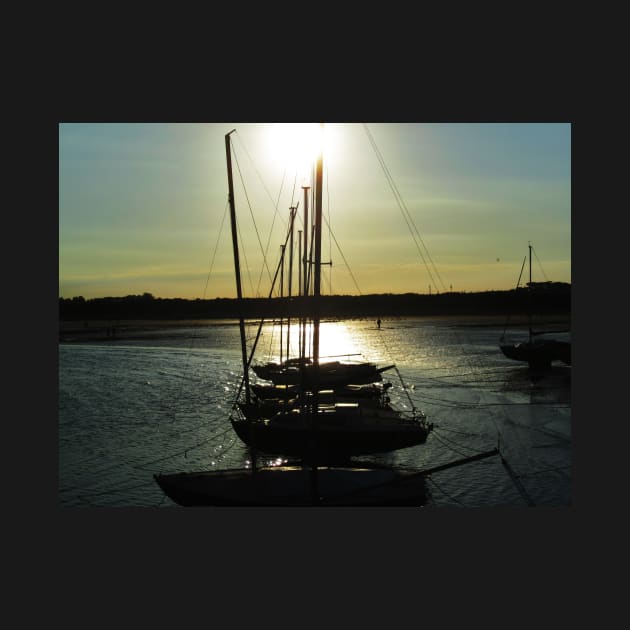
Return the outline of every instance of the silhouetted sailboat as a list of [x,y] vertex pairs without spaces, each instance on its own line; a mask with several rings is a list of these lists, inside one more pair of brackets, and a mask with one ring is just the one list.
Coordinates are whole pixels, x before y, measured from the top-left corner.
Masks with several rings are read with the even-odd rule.
[[[543,368],[549,368],[553,361],[560,361],[568,365],[571,365],[571,342],[567,341],[542,337],[542,335],[553,333],[568,332],[566,331],[557,331],[533,330],[532,295],[536,289],[532,279],[532,247],[530,242],[529,247],[529,280],[527,288],[528,296],[527,304],[528,330],[528,337],[526,341],[507,343],[505,335],[505,329],[500,341],[500,349],[506,357],[517,361],[526,362],[532,368],[538,369]],[[523,266],[528,258],[523,260]],[[521,276],[523,268],[521,268]]]
[[[424,443],[432,428],[423,413],[412,405],[412,412],[404,412],[395,408],[387,396],[376,385],[382,381],[382,373],[397,366],[391,365],[381,367],[369,362],[322,360],[320,354],[321,235],[322,165],[323,159],[320,153],[316,168],[314,221],[312,250],[315,258],[310,261],[308,238],[304,239],[304,259],[301,298],[307,306],[309,318],[302,318],[297,339],[303,340],[306,325],[312,326],[312,346],[307,350],[307,343],[301,343],[299,357],[251,366],[258,377],[274,383],[265,393],[266,398],[261,401],[255,395],[239,405],[231,424],[243,443],[265,453],[303,458],[313,462],[336,462],[353,456],[387,452]],[[304,189],[304,224],[308,227],[308,187]],[[292,229],[292,220],[287,235],[289,240]],[[274,387],[278,396],[269,393]],[[292,207],[291,220],[296,216]],[[260,386],[252,392],[261,392]],[[311,229],[304,229],[306,236]],[[295,386],[289,391],[286,386]],[[312,294],[308,290],[312,283]]]

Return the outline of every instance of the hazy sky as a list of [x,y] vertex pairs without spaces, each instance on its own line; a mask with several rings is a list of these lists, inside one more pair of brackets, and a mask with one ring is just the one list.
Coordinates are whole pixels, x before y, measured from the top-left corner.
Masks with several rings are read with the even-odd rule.
[[[330,124],[324,126],[325,139],[323,212],[327,222],[323,234],[323,258],[334,264],[325,268],[322,292],[335,294],[429,292],[506,289],[515,287],[529,240],[534,248],[533,279],[571,282],[571,125],[551,123],[477,124],[370,123],[366,125],[399,194],[395,196],[363,124]],[[226,213],[228,193],[224,134],[232,130],[236,208],[242,244],[243,289],[246,296],[269,293],[269,275],[261,272],[266,247],[268,269],[275,270],[291,204],[299,202],[298,215],[302,217],[305,155],[296,146],[310,146],[316,125],[239,123],[177,124],[62,123],[59,127],[59,295],[66,298],[81,295],[87,298],[151,293],[156,297],[208,298],[236,296],[229,217]]]

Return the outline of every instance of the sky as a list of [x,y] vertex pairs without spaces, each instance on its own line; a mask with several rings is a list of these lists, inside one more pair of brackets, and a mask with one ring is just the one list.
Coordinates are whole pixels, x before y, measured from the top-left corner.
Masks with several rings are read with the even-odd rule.
[[291,206],[298,205],[296,230],[303,230],[303,185],[310,185],[311,165],[323,132],[324,167],[322,259],[333,264],[323,268],[322,294],[350,294],[506,290],[516,286],[529,242],[533,245],[532,280],[571,282],[571,123],[326,123],[322,126],[308,123],[60,123],[59,128],[59,296],[93,298],[149,293],[160,298],[212,299],[236,297],[233,253],[229,219],[225,137],[232,129],[233,170],[244,296],[266,296],[278,261]]

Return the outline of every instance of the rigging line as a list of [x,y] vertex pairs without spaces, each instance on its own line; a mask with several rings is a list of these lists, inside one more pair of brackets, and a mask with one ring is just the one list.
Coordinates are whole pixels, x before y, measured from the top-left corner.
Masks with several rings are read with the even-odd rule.
[[[411,223],[425,251],[433,269],[441,284],[444,291],[446,291],[446,288],[430,255],[428,248],[424,242],[410,212],[407,207],[398,189],[381,153],[372,137],[375,149],[378,153],[379,159],[396,197],[404,217],[405,216],[409,218],[408,225]],[[415,243],[415,238],[412,231],[412,235]],[[430,271],[427,266],[427,270],[431,276]],[[436,287],[437,288],[436,282],[433,282]]]
[[[228,209],[229,203],[226,201],[221,224],[210,263],[210,267],[208,270],[208,274],[206,277],[206,283],[203,289],[202,299],[205,299],[208,289],[208,285],[210,281],[210,277],[214,268],[214,262],[216,257],[220,239]],[[181,400],[184,388],[183,379],[188,378],[189,375],[190,359],[193,347],[195,344],[195,337],[192,337],[188,346],[188,351],[184,365],[183,374],[179,389],[177,391],[177,396],[173,402],[176,404]],[[172,413],[171,420],[171,425],[175,420],[176,412],[171,410],[175,409],[173,404],[167,411],[167,416],[170,411]]]
[[[456,337],[460,340],[460,344],[463,350],[463,355],[468,364],[470,369],[474,370],[472,363],[469,358],[470,354],[466,349],[465,340],[466,339],[462,340],[462,333],[457,330]],[[490,418],[494,424],[497,435],[497,440],[500,441],[503,437],[493,413],[489,412]],[[479,390],[479,395],[482,400],[486,399],[485,398],[485,393],[483,390]]]
[[426,403],[435,405],[463,410],[486,409],[493,407],[528,406],[534,406],[547,407],[555,409],[570,409],[572,406],[560,403],[532,402],[506,403],[461,403],[444,399],[432,397],[426,395],[422,395],[418,397]]
[[271,329],[269,335],[269,344],[268,349],[266,355],[268,361],[270,361],[272,357],[272,351],[274,340],[275,333],[276,329],[275,318],[271,323]]
[[332,285],[330,279],[322,275],[322,281],[324,285],[324,288],[321,293],[323,295],[332,295]]
[[[421,244],[424,249],[433,269],[441,284],[444,291],[447,290],[434,263],[427,247],[422,238],[410,212],[407,207],[402,196],[397,188],[392,176],[374,141],[375,152],[378,152],[379,160],[389,182],[400,209],[403,214],[412,237],[417,248],[424,263],[432,283],[437,289],[437,284],[433,278],[433,276],[413,232],[415,230]],[[410,227],[413,226],[413,231]]]
[[[273,198],[269,192],[262,177],[259,172],[254,161],[251,157],[237,130],[236,134],[242,146],[245,153],[259,178],[264,189],[273,204],[274,211],[271,228],[270,227],[269,235],[263,257],[265,261],[268,253],[272,234],[276,219],[279,215],[282,223],[286,226],[282,217],[278,212],[278,208],[282,191],[284,186],[284,182],[286,177],[286,168],[284,169],[281,182],[280,187],[276,201],[274,202]],[[264,270],[263,266],[259,279],[256,294],[258,294],[262,280],[262,275]],[[295,180],[294,182],[294,189],[295,187]]]
[[429,405],[434,406],[444,407],[454,409],[467,409],[467,407],[461,405],[455,402],[443,400],[444,399],[437,399],[425,396],[419,396],[419,400]]
[[382,350],[383,349],[390,362],[394,364],[393,366],[399,378],[402,388],[405,393],[410,404],[412,409],[412,413],[415,414],[418,410],[415,403],[411,397],[409,390],[398,368],[388,347],[385,343],[384,337],[379,334],[377,337]]
[[572,406],[561,402],[546,402],[542,401],[538,402],[532,401],[525,401],[523,402],[497,403],[486,403],[474,405],[470,403],[467,408],[484,408],[496,406],[503,407],[516,406],[520,406],[524,405],[529,406],[533,406],[552,407],[558,409],[570,409]]
[[326,165],[325,174],[326,188],[327,200],[327,204],[328,220],[325,222],[328,228],[329,236],[329,259],[330,263],[329,270],[329,279],[330,293],[332,296],[332,241],[331,236],[332,232],[330,215],[331,209],[330,197],[329,180],[329,170]]
[[[112,481],[102,490],[97,492],[98,488],[94,487],[79,486],[69,487],[61,490],[67,492],[77,492],[82,494],[77,496],[96,496],[102,494],[106,494],[119,491],[152,485],[151,483],[143,482],[144,483],[136,486],[121,487],[121,484],[127,483],[129,479],[122,479],[124,480]],[[100,480],[96,480],[97,484]]]
[[359,294],[359,295],[363,295],[361,291],[354,275],[346,259],[336,238],[333,231],[331,230],[326,217],[323,217],[326,224],[329,230],[329,233],[336,246],[343,261]]
[[[246,250],[244,246],[243,238],[239,227],[239,237],[241,240],[241,249],[245,258],[247,273],[250,283],[252,294],[257,296],[259,295],[258,291],[254,294],[253,284],[251,278],[251,274],[248,263],[247,258]],[[267,259],[268,260],[267,251],[262,252],[262,246],[260,242],[260,239],[257,226],[253,217],[252,210],[250,204],[250,211],[256,232],[263,257],[264,263],[264,267],[266,267],[269,274],[272,285],[272,291],[275,278],[271,281],[271,275],[269,271]],[[289,237],[289,233],[287,230],[287,236],[285,240],[285,246],[288,241]],[[262,270],[261,275],[259,279],[258,288],[260,288],[260,284],[262,277]],[[269,242],[271,237],[272,230],[270,230],[270,237],[268,240],[267,248],[269,246]],[[272,293],[271,291],[268,297],[271,297]],[[276,275],[278,273],[276,270]],[[240,168],[239,173],[240,175]],[[237,165],[238,168],[238,162]]]
[[161,462],[166,460],[171,459],[180,455],[184,455],[190,450],[206,443],[222,435],[232,431],[232,427],[229,426],[221,432],[213,435],[201,442],[197,444],[192,447],[189,447],[159,458],[145,462],[141,464],[133,465],[137,468],[147,466],[152,464]]
[[400,380],[403,390],[405,393],[412,407],[412,410],[415,414],[416,410],[416,407],[414,401],[412,400],[407,387],[399,370],[397,366],[395,365],[394,364],[394,368]]
[[[195,449],[199,448],[204,445],[210,440],[206,439],[190,447],[184,451],[184,457],[187,457],[189,451],[195,450]],[[228,449],[232,447],[233,442],[228,448]],[[231,438],[235,441],[236,439],[235,437]],[[226,451],[224,452],[227,452],[227,448]]]
[[445,439],[439,436],[439,435],[434,433],[434,438],[438,440],[440,442],[447,448],[457,453],[463,457],[467,457],[470,455],[466,453],[459,450],[448,444],[443,440]]
[[520,474],[518,477],[523,478],[534,476],[540,474],[550,472],[560,472],[566,469],[572,468],[572,465],[567,465],[569,466],[554,467],[543,469],[529,473]]
[[246,271],[246,275],[250,285],[250,290],[253,296],[255,296],[251,273],[247,256],[246,250],[244,246],[242,231],[240,229],[238,225],[238,218],[236,218],[237,228],[237,232],[240,243],[241,251],[244,259]]
[[294,205],[295,201],[295,192],[297,180],[297,169],[295,173],[293,187],[291,197],[291,207]]
[[[211,460],[211,466],[215,466],[215,465],[223,460],[228,452],[233,448],[236,443],[236,437],[231,435],[231,441],[225,449],[225,450],[215,456],[213,460]],[[187,458],[188,450],[193,450],[204,444],[199,444],[189,448],[184,454],[184,457]],[[220,445],[221,447],[224,443]]]
[[543,276],[547,282],[549,281],[545,273],[541,263],[533,246],[532,247],[532,251],[533,251]]
[[208,274],[206,279],[206,283],[202,295],[202,299],[206,298],[207,291],[210,277],[213,269],[216,256],[223,228],[229,205],[229,201],[227,201],[225,206],[224,213],[219,230],[214,250],[211,259]]
[[[494,373],[503,374],[507,371],[502,367],[497,369],[491,368],[482,369],[472,372],[467,372],[447,374],[432,376],[427,376],[421,377],[425,380],[439,383],[443,381],[441,380],[452,378],[459,378],[467,376],[487,376]],[[425,368],[427,371],[431,369],[445,370],[446,369],[455,369],[450,367],[446,366],[445,367],[429,368]],[[485,382],[504,382],[504,379],[495,379],[491,381],[487,378]],[[477,383],[477,381],[466,381],[469,383]],[[470,366],[453,366],[456,367],[465,367],[470,368]]]
[[535,503],[533,501],[529,496],[524,486],[518,477],[509,464],[504,458],[502,454],[500,454],[501,461],[503,465],[507,471],[518,491],[529,507],[535,507]]
[[[207,426],[208,422],[206,420],[193,427],[187,428],[179,428],[178,438],[188,433],[198,434],[200,429]],[[226,432],[224,430],[212,435],[207,439],[212,439],[215,437],[220,437]],[[221,406],[215,403],[215,407],[222,410]],[[208,403],[212,405],[212,402]]]
[[116,488],[99,492],[91,493],[87,493],[78,497],[82,499],[105,495],[123,491],[146,487],[154,486],[154,481],[145,482],[144,483],[131,486]]
[[[441,435],[441,438],[448,444],[452,444],[460,448],[468,449],[468,450],[479,453],[486,453],[487,449],[482,450],[469,446],[461,445],[446,437]],[[475,437],[481,437],[478,433]],[[441,430],[439,428],[438,431],[441,434]],[[434,431],[436,430],[434,427]]]
[[393,193],[410,230],[412,236],[431,279],[432,283],[437,287],[437,285],[433,279],[431,272],[417,243],[410,225],[412,225],[421,243],[425,250],[432,267],[441,284],[444,291],[447,290],[429,252],[428,248],[424,242],[416,225],[399,191],[380,151],[367,125],[363,122],[363,126],[367,134],[378,160],[382,167]]
[[[427,263],[424,255],[417,241],[412,229],[408,216],[408,212],[406,213],[401,200],[393,182],[390,178],[387,168],[379,154],[374,143],[373,147],[377,155],[378,160],[385,173],[389,185],[394,195],[396,201],[405,221],[411,235],[413,241],[416,247],[429,276],[432,284],[436,286],[436,284],[432,276],[431,271]],[[370,142],[374,142],[373,141],[370,134]]]
[[[275,203],[265,184],[263,179],[258,170],[254,161],[251,157],[244,143],[241,139],[237,129],[236,131],[236,136],[241,144],[246,155],[249,159],[257,175],[260,180],[262,185],[270,199],[275,209],[277,215],[277,210],[280,196],[279,192],[278,199]],[[283,175],[283,183],[284,181],[284,173]],[[281,217],[281,221],[285,222],[284,221]],[[281,191],[282,189],[282,183],[281,185]],[[275,214],[274,219],[275,221]],[[285,171],[286,174],[286,168]]]
[[234,152],[233,155],[237,168],[247,203],[250,213],[261,252],[263,256],[263,262],[264,266],[267,270],[270,279],[271,281],[271,274],[267,262],[267,258],[263,247],[260,239],[260,235],[258,229],[253,213],[252,207],[247,192],[240,167],[237,157],[236,152]]
[[399,208],[403,214],[403,217],[406,223],[416,247],[429,276],[432,285],[437,286],[430,269],[427,263],[424,255],[413,233],[409,220],[402,209],[399,201]]
[[[185,450],[176,453],[158,458],[158,459],[138,464],[132,464],[130,467],[141,470],[145,470],[147,465],[170,459],[185,452]],[[121,464],[111,464],[102,468],[93,470],[93,474],[96,476],[100,476],[114,469],[119,469]],[[228,428],[213,434],[208,437],[205,441],[209,441],[223,436],[231,430]],[[206,425],[208,423],[204,423],[193,429],[185,429],[180,433],[184,433],[198,431],[201,427]],[[97,458],[90,458],[93,460]]]
[[[402,199],[398,200],[401,211],[409,229],[410,233],[426,269],[432,284],[437,288],[437,284],[434,279],[431,270],[427,264],[426,260],[418,242],[416,239],[412,229],[412,224],[417,233],[417,229],[413,223],[411,215],[404,205]],[[432,262],[428,254],[428,250],[420,237],[420,242],[425,249],[430,262]],[[442,284],[443,290],[446,290],[442,281],[438,276]],[[435,271],[435,266],[433,265]]]
[[[253,359],[257,345],[261,335],[264,322],[266,318],[262,317],[258,325],[258,330],[254,341],[251,348],[249,357],[246,368],[248,370]],[[239,399],[245,382],[245,375],[241,379],[239,387],[231,407],[232,411],[231,410],[230,418],[236,407]],[[278,264],[271,285],[268,298],[272,296],[276,281],[278,278],[280,270],[280,264]],[[288,229],[285,244],[286,245],[290,236],[290,232]],[[274,321],[274,327],[275,325],[275,318]]]
[[432,483],[441,493],[449,499],[457,504],[462,507],[466,507],[467,506],[451,495],[446,492],[442,487],[436,483],[430,474],[424,478]]
[[469,437],[479,437],[479,433],[474,433],[458,431],[456,430],[447,428],[441,425],[439,426],[440,430],[440,431],[444,431],[461,435]]
[[[521,269],[516,286],[516,289],[520,288],[519,287],[523,272],[527,258],[525,255],[522,265]],[[505,338],[505,334],[511,318],[511,314],[509,314],[507,318],[503,333],[499,341],[503,341]]]
[[[265,249],[265,256],[269,255],[268,254],[270,245],[277,216],[280,216],[278,209],[281,195],[287,171],[285,167],[283,174],[282,179],[278,195],[278,197],[275,203],[274,209],[274,213],[272,223],[269,232]],[[261,269],[258,282],[256,293],[258,296],[260,289],[264,269]],[[294,181],[294,188],[295,186],[295,179]],[[296,177],[297,179],[297,172]]]
[[[224,213],[215,245],[214,251],[211,258],[210,265],[202,295],[202,299],[206,299],[207,290],[209,282],[214,266],[215,259],[219,244],[229,204],[229,202],[226,202]],[[190,362],[192,351],[196,339],[193,335],[190,340],[187,350],[188,350],[184,366],[182,379],[174,402],[175,406],[181,399],[183,394],[183,379],[190,375],[189,374],[188,370],[190,366]],[[175,422],[176,412],[172,411],[171,423]],[[167,413],[173,409],[175,407],[171,406]]]

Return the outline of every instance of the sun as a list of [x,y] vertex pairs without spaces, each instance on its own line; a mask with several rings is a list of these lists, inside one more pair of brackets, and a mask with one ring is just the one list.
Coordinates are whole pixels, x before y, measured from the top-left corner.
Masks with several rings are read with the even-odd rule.
[[274,162],[282,168],[290,172],[296,172],[299,177],[307,177],[311,171],[319,152],[323,147],[325,159],[329,155],[332,147],[330,130],[323,127],[318,123],[275,123],[270,126],[268,136],[269,154]]

